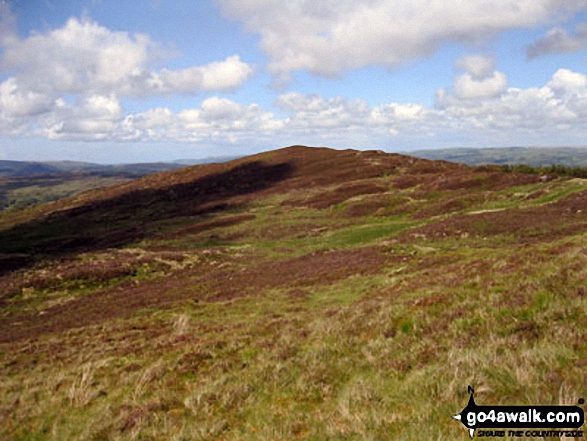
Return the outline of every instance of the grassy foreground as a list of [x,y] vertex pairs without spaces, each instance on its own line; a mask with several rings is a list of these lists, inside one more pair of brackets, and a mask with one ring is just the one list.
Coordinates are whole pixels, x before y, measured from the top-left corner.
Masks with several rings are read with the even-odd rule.
[[14,440],[294,440],[428,440],[469,439],[463,426],[450,418],[466,405],[468,384],[475,386],[477,404],[575,404],[587,394],[587,180],[523,175],[372,152],[315,150],[296,147],[222,165],[195,167],[89,193],[80,198],[5,214],[0,219],[0,249],[7,269],[0,278],[0,438]]

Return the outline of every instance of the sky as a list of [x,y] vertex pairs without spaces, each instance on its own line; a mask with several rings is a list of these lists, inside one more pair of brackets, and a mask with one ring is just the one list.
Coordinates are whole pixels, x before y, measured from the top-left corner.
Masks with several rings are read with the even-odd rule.
[[586,146],[587,138],[587,0],[287,0],[0,0],[0,160],[73,160],[107,163],[166,161],[179,159],[243,155],[297,144],[395,152],[449,147]]

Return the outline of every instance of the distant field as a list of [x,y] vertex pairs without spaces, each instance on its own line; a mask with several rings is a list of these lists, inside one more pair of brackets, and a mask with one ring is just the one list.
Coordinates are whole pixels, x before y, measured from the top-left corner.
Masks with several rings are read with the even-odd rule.
[[406,152],[407,154],[422,158],[436,160],[444,160],[454,162],[458,162],[470,165],[493,164],[523,164],[536,167],[554,165],[564,165],[570,167],[578,166],[583,167],[587,166],[587,148],[576,148],[564,147],[550,148],[528,147],[511,147],[507,148],[455,148],[432,150],[421,150]]
[[0,178],[0,211],[5,210],[20,208],[40,203],[49,202],[77,194],[90,189],[111,185],[127,181],[133,177],[121,175],[117,176],[102,176],[98,173],[92,174],[79,174],[64,173],[56,175],[46,176],[11,178]]

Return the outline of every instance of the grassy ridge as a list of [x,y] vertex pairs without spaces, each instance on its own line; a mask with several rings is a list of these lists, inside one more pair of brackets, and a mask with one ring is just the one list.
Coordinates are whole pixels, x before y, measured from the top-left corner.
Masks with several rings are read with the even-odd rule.
[[[217,439],[227,440],[354,439],[469,439],[462,426],[450,418],[466,404],[468,383],[475,386],[478,404],[575,404],[587,389],[587,294],[587,211],[587,184],[583,180],[482,170],[373,152],[337,152],[296,148],[223,166],[194,169],[131,185],[161,189],[167,197],[139,207],[117,195],[117,205],[99,214],[107,222],[92,227],[106,235],[128,226],[122,215],[141,212],[144,232],[110,246],[66,247],[41,256],[34,239],[11,253],[33,253],[34,264],[24,263],[1,277],[0,358],[0,437],[11,439]],[[248,183],[249,192],[230,190],[212,201],[224,207],[200,213],[204,199],[186,212],[185,203],[196,196],[169,198],[168,187],[178,193],[177,180],[209,185],[230,181],[232,170],[255,160],[269,170],[287,160],[289,172],[261,185]],[[58,219],[66,225],[90,225],[97,212],[77,209],[95,203],[99,193],[60,206],[36,210],[69,210]],[[0,233],[0,245],[34,216],[34,209],[27,220],[8,216]],[[168,210],[180,202],[184,211],[156,219],[158,204]],[[41,235],[66,238],[67,228]],[[118,187],[106,200],[129,188]],[[209,177],[223,172],[221,182]]]

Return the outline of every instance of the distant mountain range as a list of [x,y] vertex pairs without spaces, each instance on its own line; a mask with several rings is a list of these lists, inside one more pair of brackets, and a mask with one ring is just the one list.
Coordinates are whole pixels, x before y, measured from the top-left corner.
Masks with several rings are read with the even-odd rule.
[[406,152],[404,153],[425,159],[442,160],[464,163],[470,165],[493,164],[523,164],[536,167],[553,165],[553,164],[569,166],[570,167],[579,166],[583,167],[587,166],[587,147],[555,147],[551,148],[539,147],[509,147],[505,148],[455,148],[428,150],[421,150]]
[[138,177],[153,173],[181,168],[187,166],[220,162],[225,162],[238,158],[234,156],[224,156],[222,157],[211,157],[199,159],[188,159],[176,160],[168,162],[146,163],[120,164],[108,165],[84,162],[68,161],[54,161],[42,162],[20,161],[0,160],[0,177],[25,177],[45,175],[61,175],[64,173],[86,174],[97,173],[101,175],[128,175],[131,177]]

